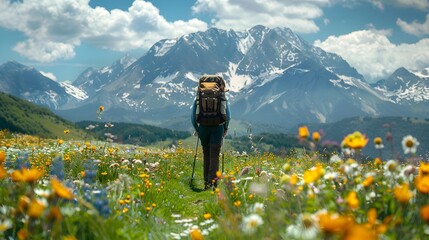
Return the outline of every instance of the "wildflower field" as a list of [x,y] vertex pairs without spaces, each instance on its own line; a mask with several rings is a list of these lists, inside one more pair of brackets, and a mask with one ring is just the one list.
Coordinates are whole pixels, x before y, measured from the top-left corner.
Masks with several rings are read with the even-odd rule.
[[[417,139],[410,138],[404,139],[404,150],[414,161],[376,158],[364,161],[358,152],[368,144],[382,144],[382,139],[368,140],[363,133],[355,132],[344,138],[344,152],[319,154],[314,148],[320,136],[315,132],[310,139],[308,129],[303,127],[297,132],[303,147],[282,157],[256,151],[248,154],[238,153],[229,149],[223,153],[222,160],[223,171],[218,172],[219,183],[218,188],[203,192],[201,149],[195,154],[195,145],[180,142],[171,148],[161,149],[118,144],[111,142],[42,139],[25,135],[8,136],[3,130],[0,139],[0,238],[5,239],[367,239],[426,239],[429,232],[429,163],[412,155],[418,145]],[[195,176],[191,185],[191,179],[194,157],[196,157]],[[186,143],[195,143],[197,137],[191,137]]]

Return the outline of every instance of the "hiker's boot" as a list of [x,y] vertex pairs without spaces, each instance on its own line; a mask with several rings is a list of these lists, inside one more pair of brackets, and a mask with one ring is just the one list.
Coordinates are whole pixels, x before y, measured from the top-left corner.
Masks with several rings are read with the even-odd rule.
[[209,146],[203,146],[203,166],[204,184],[204,190],[206,190],[210,188],[211,183],[209,180],[209,175],[210,157],[210,150]]
[[209,172],[208,174],[211,185],[217,187],[217,178],[216,174],[219,169],[219,156],[221,148],[221,144],[211,144],[210,147],[210,159]]

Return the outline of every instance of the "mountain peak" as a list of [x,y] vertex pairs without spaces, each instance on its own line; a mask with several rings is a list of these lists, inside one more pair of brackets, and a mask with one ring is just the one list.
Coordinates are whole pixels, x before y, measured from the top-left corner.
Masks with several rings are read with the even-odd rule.
[[0,64],[0,69],[5,69],[11,71],[23,70],[32,69],[32,68],[22,64],[16,61],[9,61],[5,63],[1,65]]

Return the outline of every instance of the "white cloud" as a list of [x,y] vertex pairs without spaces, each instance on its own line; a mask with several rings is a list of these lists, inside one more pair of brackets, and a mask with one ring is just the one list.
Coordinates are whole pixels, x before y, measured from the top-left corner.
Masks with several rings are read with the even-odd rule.
[[321,7],[329,4],[329,0],[290,0],[286,1],[274,0],[198,0],[192,8],[195,13],[213,14],[212,24],[217,27],[227,29],[235,29],[240,30],[250,28],[259,24],[269,27],[288,27],[299,33],[313,33],[320,30],[314,21],[314,19],[321,17],[323,14]]
[[387,77],[400,67],[404,67],[411,70],[418,70],[429,66],[429,38],[423,39],[413,44],[401,44],[397,45],[390,42],[384,31],[362,30],[339,36],[331,36],[323,41],[317,40],[314,44],[326,51],[336,53],[345,59],[349,64],[357,69],[360,73],[364,75],[367,80],[371,82]]
[[416,21],[411,22],[413,23],[408,23],[398,18],[396,24],[405,32],[414,35],[418,36],[427,35],[429,34],[429,14],[427,15],[426,16],[426,20],[424,23],[420,23]]
[[0,0],[0,27],[16,30],[24,33],[28,39],[16,45],[14,49],[22,55],[32,60],[43,62],[49,62],[59,59],[69,59],[75,56],[74,48],[84,42],[103,48],[119,51],[127,51],[138,48],[148,48],[157,41],[164,38],[173,38],[188,33],[207,29],[207,24],[197,19],[192,19],[188,21],[180,21],[169,22],[161,15],[158,9],[149,2],[142,0],[135,0],[127,11],[116,9],[109,11],[101,7],[89,7],[89,0],[30,0],[20,1]]
[[57,77],[52,73],[50,72],[46,72],[40,71],[41,74],[46,77],[52,80],[57,81]]

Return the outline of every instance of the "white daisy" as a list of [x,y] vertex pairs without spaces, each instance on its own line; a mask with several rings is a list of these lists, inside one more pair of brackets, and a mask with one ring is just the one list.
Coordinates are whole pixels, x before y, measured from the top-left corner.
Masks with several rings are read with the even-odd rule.
[[263,224],[263,220],[259,215],[255,214],[252,214],[243,218],[242,228],[243,232],[247,234],[251,234],[255,232],[259,226]]
[[419,143],[417,139],[410,135],[408,135],[403,138],[401,143],[404,151],[404,154],[406,154],[410,153],[415,154],[420,143]]

